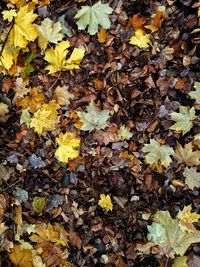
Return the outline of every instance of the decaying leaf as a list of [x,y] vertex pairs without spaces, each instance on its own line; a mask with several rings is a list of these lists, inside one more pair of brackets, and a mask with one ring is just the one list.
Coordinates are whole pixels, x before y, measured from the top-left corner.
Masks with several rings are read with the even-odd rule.
[[183,147],[178,143],[176,147],[174,157],[177,161],[179,163],[184,163],[189,166],[196,166],[200,164],[200,151],[193,151],[192,141]]
[[107,120],[108,120],[110,116],[109,114],[109,110],[99,110],[94,103],[95,102],[90,102],[90,103],[87,107],[86,112],[77,112],[78,115],[83,125],[81,128],[81,130],[86,131],[90,131],[90,132],[95,129],[100,130],[98,129],[103,129],[107,127]]
[[142,151],[148,153],[145,157],[146,162],[149,164],[157,164],[157,166],[160,162],[164,167],[168,168],[171,162],[172,162],[171,155],[174,155],[174,149],[167,145],[161,145],[160,143],[153,139],[150,139],[150,144],[145,144],[143,148],[142,147]]
[[68,245],[68,240],[67,235],[68,235],[66,231],[60,225],[56,224],[52,225],[50,224],[46,225],[38,224],[35,228],[35,233],[32,234],[30,238],[31,241],[33,242],[40,243],[45,242],[49,242],[49,241],[53,243],[59,244],[65,247]]
[[190,168],[186,167],[183,173],[183,174],[185,177],[185,184],[187,184],[190,189],[193,190],[195,189],[193,188],[200,188],[200,174],[198,171],[197,173],[197,168],[193,167]]
[[101,43],[105,43],[108,37],[108,36],[105,29],[103,28],[102,27],[98,33],[98,41]]
[[9,112],[8,105],[4,103],[0,103],[0,118],[6,117],[4,116]]
[[179,109],[179,113],[175,112],[171,113],[171,119],[177,122],[172,126],[169,128],[177,132],[181,132],[181,130],[183,134],[185,134],[190,131],[193,126],[193,120],[196,119],[195,110],[193,106],[190,110],[188,107],[182,106],[180,104]]
[[80,10],[77,13],[75,17],[77,19],[78,19],[77,23],[79,31],[80,30],[85,30],[88,25],[88,33],[91,35],[93,35],[97,33],[98,32],[98,28],[99,24],[102,28],[107,29],[109,29],[111,24],[108,15],[112,13],[113,11],[113,9],[107,4],[102,4],[100,0],[99,2],[98,2],[92,6],[82,6]]
[[14,245],[14,246],[10,255],[9,256],[11,261],[15,266],[24,267],[33,267],[32,260],[32,251],[29,249],[21,249],[19,245]]
[[193,230],[193,223],[196,222],[200,219],[200,215],[194,212],[191,212],[192,208],[192,205],[188,205],[183,208],[183,210],[180,210],[177,215],[177,218],[181,221],[179,221],[182,228],[187,231],[190,232],[194,231]]
[[34,197],[32,204],[33,210],[38,213],[41,213],[45,207],[46,203],[46,199],[43,197],[35,196],[37,197]]
[[66,86],[57,86],[55,90],[55,93],[56,99],[59,104],[59,105],[63,106],[61,105],[69,105],[70,103],[70,99],[73,99],[74,97],[75,96],[68,91],[68,87]]

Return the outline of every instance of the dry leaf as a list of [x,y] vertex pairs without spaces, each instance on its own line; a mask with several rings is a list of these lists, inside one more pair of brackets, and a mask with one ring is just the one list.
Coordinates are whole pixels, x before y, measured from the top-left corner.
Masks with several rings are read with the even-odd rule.
[[183,147],[179,144],[177,144],[175,151],[174,157],[177,161],[179,163],[184,163],[189,166],[196,166],[200,164],[200,151],[193,151],[192,141]]

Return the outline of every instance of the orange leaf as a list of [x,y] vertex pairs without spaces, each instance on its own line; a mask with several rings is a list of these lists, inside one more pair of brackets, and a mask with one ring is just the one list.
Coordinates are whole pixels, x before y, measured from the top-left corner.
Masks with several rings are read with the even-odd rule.
[[82,241],[77,233],[75,232],[70,231],[68,234],[68,236],[69,240],[73,247],[74,246],[76,247],[80,250],[81,249]]
[[155,14],[152,16],[153,24],[159,27],[161,26],[163,22],[168,16],[169,15],[165,12],[157,11],[156,14]]
[[134,14],[132,18],[130,18],[127,26],[128,28],[132,25],[135,29],[142,28],[142,26],[146,23],[147,19],[144,17],[139,15],[139,13],[135,15]]
[[101,43],[105,43],[107,40],[108,36],[105,29],[103,28],[101,28],[97,35],[98,35],[98,41]]

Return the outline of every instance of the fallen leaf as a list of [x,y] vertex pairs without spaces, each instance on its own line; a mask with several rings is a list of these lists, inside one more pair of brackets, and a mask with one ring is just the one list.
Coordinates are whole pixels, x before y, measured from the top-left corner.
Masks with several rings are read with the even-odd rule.
[[106,210],[108,213],[109,209],[111,212],[113,208],[113,205],[111,199],[109,195],[101,194],[100,195],[100,200],[98,201],[98,205],[102,208]]
[[103,28],[102,27],[98,33],[98,41],[101,43],[105,43],[107,40],[108,36],[105,29]]
[[150,38],[150,34],[146,34],[143,30],[139,29],[138,28],[135,32],[135,34],[130,38],[130,42],[129,43],[133,45],[137,45],[140,48],[148,48],[149,46]]
[[179,257],[176,257],[172,266],[173,267],[188,267],[188,266],[187,262],[188,258],[189,257],[183,256]]
[[40,213],[44,210],[46,203],[46,199],[44,197],[40,197],[36,196],[37,197],[34,197],[32,204],[33,210],[38,213]]
[[193,99],[195,99],[195,103],[200,104],[200,82],[195,82],[194,85],[195,91],[191,91],[189,94],[189,96]]
[[194,190],[194,188],[200,188],[200,174],[198,171],[197,173],[197,168],[191,167],[193,168],[190,168],[186,167],[183,173],[183,174],[186,178],[185,177],[185,182],[191,190]]
[[145,157],[146,162],[149,164],[155,164],[159,165],[160,162],[164,167],[168,168],[171,162],[172,162],[171,155],[174,155],[174,149],[167,145],[161,145],[160,143],[153,139],[150,139],[150,144],[145,144],[143,148],[142,147],[142,151],[148,153]]
[[69,231],[68,235],[69,241],[72,245],[73,246],[77,247],[80,251],[82,245],[82,241],[79,236],[76,232]]
[[13,249],[11,251],[11,255],[10,253],[9,257],[11,261],[15,266],[22,267],[33,267],[32,260],[32,251],[28,249],[21,249],[19,245],[14,245]]
[[200,165],[200,151],[193,151],[192,141],[183,147],[178,143],[176,147],[174,157],[177,161],[179,163],[184,163],[189,166],[195,166]]
[[70,99],[73,99],[74,97],[75,96],[68,91],[68,87],[66,86],[60,87],[62,86],[57,86],[55,90],[55,93],[56,99],[59,104],[59,105],[63,106],[61,105],[69,105],[70,103]]

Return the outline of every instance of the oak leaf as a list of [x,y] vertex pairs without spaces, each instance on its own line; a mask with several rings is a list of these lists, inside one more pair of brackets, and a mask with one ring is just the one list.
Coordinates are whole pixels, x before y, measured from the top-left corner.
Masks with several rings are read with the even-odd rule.
[[200,151],[193,151],[192,141],[183,147],[178,143],[176,147],[174,157],[177,161],[179,163],[184,163],[189,166],[195,166],[200,165]]

